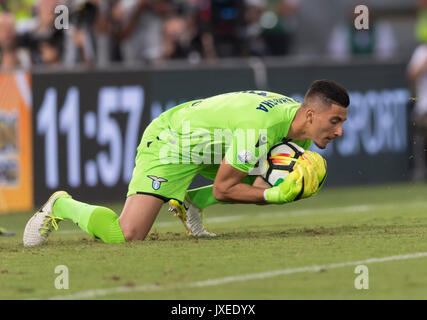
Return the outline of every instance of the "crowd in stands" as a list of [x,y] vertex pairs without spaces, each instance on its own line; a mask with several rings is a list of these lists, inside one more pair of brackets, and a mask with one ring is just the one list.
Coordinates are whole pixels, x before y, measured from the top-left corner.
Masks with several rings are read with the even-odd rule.
[[131,65],[137,63],[152,65],[169,59],[186,59],[191,62],[228,57],[267,56],[285,56],[291,51],[293,31],[297,25],[295,17],[299,7],[299,0],[94,0],[0,0],[0,59],[2,69],[21,67],[26,68],[42,65],[57,66],[93,65],[100,66],[119,63]]

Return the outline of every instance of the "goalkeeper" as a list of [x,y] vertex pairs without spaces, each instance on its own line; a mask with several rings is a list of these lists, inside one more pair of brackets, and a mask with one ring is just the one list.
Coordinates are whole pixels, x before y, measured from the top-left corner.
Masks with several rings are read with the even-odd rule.
[[[325,160],[315,152],[305,151],[306,160],[297,162],[294,170],[280,185],[270,188],[256,172],[256,164],[268,151],[271,147],[285,139],[290,140],[307,150],[313,141],[321,150],[330,142],[342,134],[342,124],[346,120],[349,101],[348,93],[341,85],[329,80],[317,80],[310,85],[302,103],[280,94],[261,91],[246,91],[229,93],[184,103],[163,113],[146,128],[137,151],[136,162],[124,207],[119,217],[109,208],[79,202],[63,191],[55,192],[46,203],[27,223],[24,233],[24,246],[41,245],[53,229],[57,229],[59,220],[70,219],[87,233],[108,243],[116,243],[144,239],[149,232],[163,204],[168,201],[171,209],[183,222],[188,234],[196,236],[216,236],[203,228],[201,211],[208,206],[217,203],[281,204],[309,197],[319,190],[326,174]],[[214,181],[212,185],[191,190],[187,190],[197,173]],[[230,132],[232,139],[227,143],[222,137],[218,139],[217,132]]]

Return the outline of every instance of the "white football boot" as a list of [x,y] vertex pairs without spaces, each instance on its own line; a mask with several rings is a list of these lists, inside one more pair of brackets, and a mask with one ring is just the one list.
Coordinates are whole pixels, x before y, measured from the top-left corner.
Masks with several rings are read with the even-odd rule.
[[189,236],[202,237],[215,237],[217,234],[209,232],[203,227],[203,217],[202,211],[195,205],[186,197],[183,204],[176,200],[172,199],[169,202],[169,211],[174,212],[174,216],[182,221],[186,230],[186,234]]
[[68,193],[64,191],[56,191],[49,199],[30,219],[26,225],[23,236],[23,242],[24,246],[28,247],[33,246],[38,246],[44,243],[47,239],[50,233],[53,229],[58,230],[58,222],[63,220],[63,218],[57,217],[52,214],[52,208],[55,201],[56,200],[61,197],[71,197]]

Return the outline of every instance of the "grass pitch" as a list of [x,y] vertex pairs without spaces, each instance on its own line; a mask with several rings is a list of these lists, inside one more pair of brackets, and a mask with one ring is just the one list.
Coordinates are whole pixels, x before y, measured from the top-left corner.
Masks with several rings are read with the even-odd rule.
[[[208,208],[205,213],[207,229],[218,234],[216,239],[194,239],[185,236],[183,227],[164,207],[146,241],[122,244],[105,244],[84,233],[70,222],[61,222],[59,231],[53,232],[45,245],[35,248],[24,248],[22,244],[22,231],[32,212],[0,215],[0,225],[18,233],[13,237],[0,237],[0,299],[254,299],[427,299],[427,184],[397,184],[364,187],[326,188],[315,197],[290,204],[265,206],[247,205],[218,205]],[[368,269],[369,289],[355,289],[355,267],[360,264],[366,265]],[[68,267],[69,289],[55,289],[55,279],[61,275],[54,272],[58,264]],[[122,204],[108,204],[115,212],[120,212]]]

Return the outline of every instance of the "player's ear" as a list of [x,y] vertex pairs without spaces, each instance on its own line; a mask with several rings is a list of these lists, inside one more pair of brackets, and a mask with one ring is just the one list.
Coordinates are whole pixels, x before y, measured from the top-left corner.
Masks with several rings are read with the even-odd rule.
[[314,119],[314,110],[311,108],[307,108],[305,113],[306,119],[307,122],[311,124],[313,123]]

